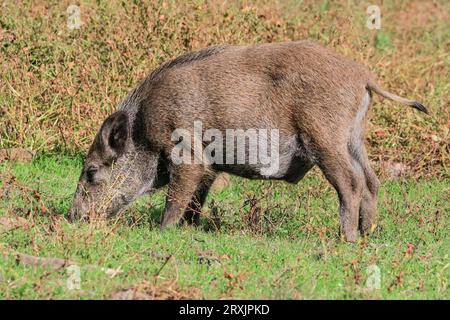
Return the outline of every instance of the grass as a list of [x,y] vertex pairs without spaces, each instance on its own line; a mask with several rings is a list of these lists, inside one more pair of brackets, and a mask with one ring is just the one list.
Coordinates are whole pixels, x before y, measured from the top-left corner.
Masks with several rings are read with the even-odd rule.
[[[41,155],[30,163],[2,163],[0,173],[4,182],[0,203],[0,217],[25,217],[19,226],[1,233],[0,298],[89,299],[108,298],[121,291],[130,289],[158,298],[184,298],[359,299],[448,299],[449,267],[449,180],[402,180],[384,181],[380,193],[379,226],[373,235],[354,244],[342,243],[337,234],[339,224],[336,195],[317,171],[312,172],[298,185],[233,178],[230,186],[209,196],[201,225],[197,228],[186,226],[162,232],[158,229],[159,216],[164,206],[164,191],[142,198],[116,221],[96,221],[88,223],[68,223],[65,218],[81,166],[81,158],[56,155]],[[51,258],[61,258],[76,262],[81,269],[79,290],[69,290],[67,286],[68,272],[66,268],[54,270],[39,266],[30,266],[17,261],[16,253]],[[374,274],[373,265],[380,269],[380,288],[371,290],[366,286]],[[113,277],[104,273],[100,267],[122,270]],[[214,216],[219,216],[221,221],[219,231],[211,221]]]

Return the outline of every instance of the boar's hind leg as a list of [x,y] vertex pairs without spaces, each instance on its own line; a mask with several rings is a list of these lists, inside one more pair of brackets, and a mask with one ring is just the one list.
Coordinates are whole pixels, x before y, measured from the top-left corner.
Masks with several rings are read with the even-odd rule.
[[352,163],[356,170],[363,172],[364,176],[363,194],[360,205],[359,216],[359,229],[361,234],[365,235],[371,231],[375,224],[377,201],[377,196],[379,185],[379,181],[370,165],[370,164],[366,149],[364,145],[364,135],[367,111],[371,103],[371,97],[369,93],[366,93],[355,119],[350,132],[350,138],[347,145],[349,153],[352,159]]
[[166,205],[161,221],[161,227],[164,228],[176,224],[180,221],[199,187],[205,175],[205,168],[201,165],[190,165],[182,164],[174,167],[170,179],[168,193],[166,199]]
[[363,171],[365,176],[365,181],[363,195],[360,206],[359,229],[361,234],[365,235],[369,233],[375,225],[377,206],[377,196],[380,182],[370,165],[366,150],[362,141],[361,142],[358,148],[352,148],[352,150],[359,150],[359,152],[350,152],[357,165],[359,165]]
[[205,175],[199,185],[186,210],[184,214],[184,220],[190,224],[198,225],[200,214],[210,188],[214,181],[216,176],[213,172]]
[[318,164],[325,176],[337,191],[340,203],[340,212],[341,234],[345,240],[352,242],[356,241],[358,232],[359,213],[365,177],[360,167],[355,167],[346,147],[333,146],[323,150],[319,151]]

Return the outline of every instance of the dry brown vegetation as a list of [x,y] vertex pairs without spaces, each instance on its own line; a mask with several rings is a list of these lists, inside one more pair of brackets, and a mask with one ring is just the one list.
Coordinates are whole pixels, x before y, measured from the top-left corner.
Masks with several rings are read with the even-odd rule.
[[368,136],[371,158],[378,164],[378,171],[382,174],[389,170],[392,163],[400,163],[412,175],[419,176],[449,177],[450,163],[449,129],[450,125],[450,86],[449,82],[450,46],[450,3],[446,1],[376,1],[382,8],[382,30],[369,30],[366,26],[366,9],[370,2],[326,1],[216,1],[137,1],[87,1],[75,2],[80,6],[82,27],[78,30],[68,30],[67,25],[69,1],[17,1],[3,1],[0,16],[0,117],[0,148],[25,147],[37,152],[50,151],[81,152],[85,151],[102,121],[137,83],[157,65],[186,51],[219,43],[240,44],[312,39],[322,42],[366,65],[379,76],[381,85],[394,92],[423,102],[432,111],[432,117],[427,117],[391,102],[378,100],[373,109],[373,114]]

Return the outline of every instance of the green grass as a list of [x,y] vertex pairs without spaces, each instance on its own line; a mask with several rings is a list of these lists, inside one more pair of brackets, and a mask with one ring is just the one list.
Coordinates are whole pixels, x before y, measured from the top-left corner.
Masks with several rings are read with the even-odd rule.
[[[449,248],[450,180],[406,180],[384,181],[380,191],[378,227],[373,235],[354,244],[341,242],[338,236],[338,202],[334,191],[316,170],[297,185],[245,180],[233,178],[230,186],[209,196],[201,225],[197,228],[186,226],[161,232],[158,228],[159,216],[164,205],[164,191],[142,199],[116,221],[69,224],[65,219],[81,166],[81,158],[53,155],[38,157],[29,164],[11,163],[0,164],[0,217],[24,217],[25,221],[17,228],[7,231],[0,229],[0,298],[53,298],[109,298],[114,292],[131,288],[162,298],[213,298],[360,299],[448,299],[449,263]],[[81,290],[68,290],[67,285],[68,273],[65,268],[54,270],[17,263],[15,256],[17,252],[43,257],[56,257],[75,261],[81,268]],[[367,282],[373,264],[379,268],[381,276],[381,289],[367,290]],[[119,269],[123,271],[112,278],[103,272],[100,267]],[[209,216],[221,217],[220,230],[215,229]],[[258,212],[259,220],[250,224],[249,212]],[[88,268],[89,264],[99,268]]]

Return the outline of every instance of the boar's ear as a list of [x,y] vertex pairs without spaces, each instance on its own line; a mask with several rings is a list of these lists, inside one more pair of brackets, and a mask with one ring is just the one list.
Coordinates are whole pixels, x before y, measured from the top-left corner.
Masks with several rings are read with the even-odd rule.
[[103,151],[105,152],[107,157],[116,158],[122,154],[125,148],[126,143],[128,136],[128,118],[127,114],[122,111],[118,111],[107,118],[103,124],[101,130],[101,135],[100,135],[103,147]]

